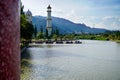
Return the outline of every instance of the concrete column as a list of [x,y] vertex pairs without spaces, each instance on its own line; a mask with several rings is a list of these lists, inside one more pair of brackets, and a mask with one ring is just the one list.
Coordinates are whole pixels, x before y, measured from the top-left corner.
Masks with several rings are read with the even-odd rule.
[[20,80],[20,45],[19,47],[20,39],[20,15],[19,0],[0,0],[0,80]]

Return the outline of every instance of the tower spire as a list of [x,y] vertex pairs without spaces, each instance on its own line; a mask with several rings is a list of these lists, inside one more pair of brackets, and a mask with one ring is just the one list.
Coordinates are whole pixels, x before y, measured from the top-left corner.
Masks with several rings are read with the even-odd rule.
[[47,9],[51,9],[50,3],[48,7],[47,8]]

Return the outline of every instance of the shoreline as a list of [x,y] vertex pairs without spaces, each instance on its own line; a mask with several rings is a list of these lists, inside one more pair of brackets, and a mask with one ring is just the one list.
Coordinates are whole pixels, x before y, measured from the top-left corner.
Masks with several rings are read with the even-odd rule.
[[78,40],[62,40],[56,41],[50,40],[46,41],[42,41],[38,40],[40,41],[33,41],[30,43],[28,44],[30,45],[34,44],[32,45],[41,44],[81,44],[82,42]]
[[21,49],[21,53],[22,53],[26,50],[27,46],[26,46]]

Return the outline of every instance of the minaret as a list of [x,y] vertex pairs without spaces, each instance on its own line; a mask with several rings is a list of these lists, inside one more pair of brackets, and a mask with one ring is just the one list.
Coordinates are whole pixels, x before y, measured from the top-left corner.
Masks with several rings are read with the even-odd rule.
[[47,21],[46,28],[48,32],[48,36],[51,36],[52,30],[52,24],[51,11],[51,7],[50,4],[47,8]]

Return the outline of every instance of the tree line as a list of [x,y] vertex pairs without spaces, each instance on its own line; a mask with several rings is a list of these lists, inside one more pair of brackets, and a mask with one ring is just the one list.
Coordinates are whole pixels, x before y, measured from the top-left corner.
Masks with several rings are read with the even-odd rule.
[[59,35],[59,29],[57,27],[54,29],[52,29],[52,33],[51,36],[48,36],[48,31],[49,30],[45,29],[45,32],[42,26],[40,26],[40,28],[39,33],[36,26],[35,27],[34,30],[35,28],[34,35],[34,39],[38,40],[39,39],[51,39],[56,36],[57,38]]
[[34,31],[34,25],[33,27],[32,23],[28,22],[25,14],[23,10],[24,8],[23,4],[21,7],[20,21],[20,39],[21,43],[20,41],[21,46],[23,46],[27,44],[27,42],[28,44],[30,40],[31,41]]

